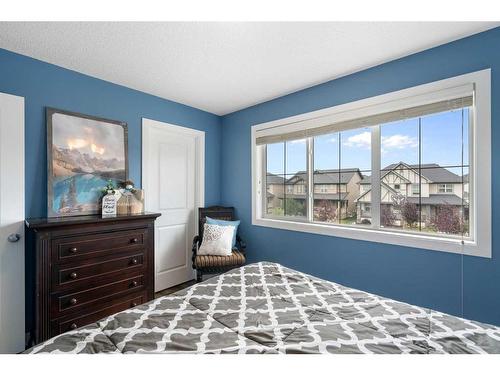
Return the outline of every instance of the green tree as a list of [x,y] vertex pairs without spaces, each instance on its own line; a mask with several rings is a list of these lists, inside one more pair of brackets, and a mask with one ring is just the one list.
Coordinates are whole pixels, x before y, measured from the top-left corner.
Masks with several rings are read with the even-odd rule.
[[305,203],[301,200],[290,198],[286,198],[285,203],[285,214],[291,216],[305,216]]

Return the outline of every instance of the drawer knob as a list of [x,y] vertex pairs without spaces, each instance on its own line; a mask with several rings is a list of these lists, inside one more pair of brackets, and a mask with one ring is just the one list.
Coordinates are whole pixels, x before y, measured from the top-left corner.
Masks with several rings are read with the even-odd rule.
[[69,252],[73,254],[74,254],[79,250],[75,247],[73,247],[69,249]]
[[132,302],[131,305],[132,307],[136,307],[138,305],[137,302]]
[[70,329],[74,330],[75,329],[78,327],[76,323],[72,323],[70,326]]
[[69,300],[70,305],[76,305],[78,301],[77,300],[76,298],[72,298],[71,300],[70,298],[70,302]]
[[134,265],[138,264],[138,260],[135,258],[134,257],[131,261],[131,264]]
[[138,239],[136,238],[132,238],[131,241],[131,243],[138,243]]
[[134,280],[134,281],[131,282],[131,287],[137,287],[138,286],[138,282]]
[[76,272],[72,272],[72,274],[71,272],[69,276],[71,280],[72,278],[73,280],[77,278],[78,276]]

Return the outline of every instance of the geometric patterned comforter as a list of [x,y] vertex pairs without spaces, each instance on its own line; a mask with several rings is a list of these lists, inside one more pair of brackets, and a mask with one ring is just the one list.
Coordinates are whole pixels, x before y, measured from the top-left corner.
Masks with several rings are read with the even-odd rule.
[[500,328],[456,317],[450,315],[392,300],[323,280],[287,268],[275,263],[261,262],[239,268],[197,284],[189,288],[113,315],[88,326],[57,336],[28,350],[27,353],[261,353],[265,354],[292,353],[500,353]]

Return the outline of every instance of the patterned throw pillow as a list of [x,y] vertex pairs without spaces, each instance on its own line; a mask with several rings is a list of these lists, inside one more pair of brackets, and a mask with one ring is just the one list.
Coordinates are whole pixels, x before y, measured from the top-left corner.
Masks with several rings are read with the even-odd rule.
[[206,219],[206,223],[224,226],[233,226],[235,229],[233,234],[232,245],[233,249],[236,245],[236,236],[239,224],[240,224],[240,220],[231,221],[214,219],[207,216]]
[[224,226],[209,224],[204,224],[204,227],[202,243],[198,251],[198,255],[213,255],[230,256],[232,251],[232,241],[233,235],[235,228],[232,226]]

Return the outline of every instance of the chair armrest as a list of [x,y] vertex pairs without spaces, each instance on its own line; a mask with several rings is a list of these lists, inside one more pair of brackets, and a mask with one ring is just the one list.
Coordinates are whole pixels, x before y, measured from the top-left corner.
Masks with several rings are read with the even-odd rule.
[[236,241],[238,245],[239,250],[243,253],[245,253],[246,249],[246,244],[241,238],[238,234],[236,237]]
[[199,243],[200,238],[197,234],[193,239],[192,248],[192,267],[194,270],[195,266],[195,260]]

